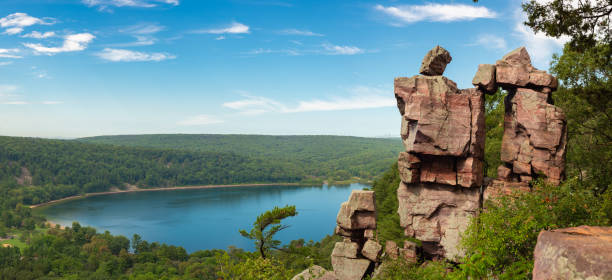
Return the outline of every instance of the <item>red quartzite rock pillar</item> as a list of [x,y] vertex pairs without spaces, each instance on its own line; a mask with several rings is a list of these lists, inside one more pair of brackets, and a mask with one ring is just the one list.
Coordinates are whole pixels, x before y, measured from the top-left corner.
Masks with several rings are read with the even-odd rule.
[[441,257],[457,261],[463,256],[459,248],[460,236],[480,207],[480,188],[483,183],[483,166],[485,133],[484,104],[484,92],[477,88],[458,90],[456,83],[442,75],[446,66],[452,59],[448,51],[438,45],[425,56],[420,69],[421,76],[395,78],[394,91],[399,111],[402,116],[401,136],[406,151],[399,154],[398,165],[401,181],[398,192],[400,222],[406,235],[421,240],[423,245],[423,252],[430,257]]
[[564,176],[567,133],[565,116],[562,110],[552,104],[552,92],[556,90],[558,83],[555,77],[543,71],[535,69],[525,48],[521,47],[507,54],[494,65],[483,64],[479,66],[478,71],[473,80],[473,84],[488,92],[493,92],[500,86],[509,93],[505,100],[504,133],[502,141],[501,154],[502,165],[498,167],[497,180],[492,181],[485,191],[485,198],[500,193],[509,193],[515,190],[528,190],[530,181],[537,177],[542,176],[550,183],[558,185]]
[[339,280],[361,280],[367,272],[371,272],[378,261],[382,251],[382,246],[376,241],[374,232],[376,228],[376,212],[374,191],[365,191],[353,190],[348,201],[343,203],[337,216],[337,226],[335,230],[335,234],[343,236],[344,240],[336,243],[331,256],[332,265],[335,277]]

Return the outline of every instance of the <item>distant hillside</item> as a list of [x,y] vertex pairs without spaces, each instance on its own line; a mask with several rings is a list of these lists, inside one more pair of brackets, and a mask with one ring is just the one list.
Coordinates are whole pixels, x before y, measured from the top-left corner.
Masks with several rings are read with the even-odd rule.
[[401,139],[385,138],[370,138],[343,136],[278,136],[256,135],[164,134],[155,135],[132,135],[102,136],[77,139],[87,143],[110,144],[124,146],[174,149],[201,152],[227,152],[239,155],[294,164],[303,169],[306,174],[319,177],[326,177],[335,176],[339,179],[354,176],[369,179],[381,174],[394,162],[402,148]]
[[401,145],[400,140],[326,136],[254,136],[232,135],[146,135],[142,136],[122,136],[100,137],[76,140],[57,140],[0,136],[0,189],[17,201],[29,204],[34,204],[86,192],[96,192],[133,185],[140,187],[159,187],[193,185],[251,183],[287,183],[291,182],[320,183],[324,180],[343,181],[358,177],[362,180],[369,180],[381,174],[395,159]]

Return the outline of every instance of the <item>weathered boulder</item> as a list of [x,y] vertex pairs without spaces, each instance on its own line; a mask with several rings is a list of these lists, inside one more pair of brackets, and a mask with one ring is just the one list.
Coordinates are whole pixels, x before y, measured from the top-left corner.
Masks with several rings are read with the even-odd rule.
[[464,255],[459,247],[460,235],[467,227],[471,218],[477,214],[480,204],[480,188],[462,188],[441,184],[429,184],[425,183],[415,184],[406,184],[402,182],[397,191],[399,203],[398,213],[400,217],[400,224],[405,230],[406,235],[422,241],[424,253],[430,256],[442,256],[450,260],[458,260]]
[[450,53],[445,49],[439,46],[436,46],[431,50],[427,53],[422,62],[419,72],[421,74],[429,76],[442,75],[446,67],[452,60]]
[[349,258],[358,258],[358,254],[360,247],[358,243],[344,240],[346,241],[338,242],[336,242],[332,254],[332,256],[342,257]]
[[540,232],[534,254],[534,260],[533,279],[587,279],[591,280],[606,279],[612,279],[612,227],[601,227],[582,226],[578,227],[568,228]]
[[[341,204],[340,210],[337,216],[337,220],[338,226],[345,230],[351,230],[376,229],[376,222],[374,191],[365,191],[353,190],[349,198],[349,201]],[[346,233],[341,235],[346,236]]]
[[395,242],[391,240],[387,240],[385,244],[385,255],[386,255],[392,259],[397,259],[399,256],[399,248]]
[[404,241],[404,245],[403,248],[399,248],[399,254],[406,262],[411,263],[416,263],[418,259],[417,256],[417,248],[416,243],[409,241]]
[[380,255],[382,251],[382,246],[375,241],[371,239],[368,239],[365,243],[361,251],[362,255],[370,260],[374,262],[378,262]]
[[531,64],[531,59],[525,47],[520,47],[507,54],[500,60],[496,61],[496,82],[503,87],[508,87],[512,88],[517,87],[524,87],[530,82],[530,72],[536,69]]
[[496,70],[495,65],[489,64],[480,64],[476,73],[472,81],[473,85],[478,87],[483,92],[491,94],[497,92],[496,74]]
[[332,260],[332,265],[335,276],[340,280],[360,280],[366,273],[371,263],[369,259],[358,258],[357,254],[358,250],[358,245],[354,242],[336,242],[331,258]]
[[338,279],[333,271],[328,271],[322,267],[317,265],[314,265],[294,276],[291,280],[336,280]]

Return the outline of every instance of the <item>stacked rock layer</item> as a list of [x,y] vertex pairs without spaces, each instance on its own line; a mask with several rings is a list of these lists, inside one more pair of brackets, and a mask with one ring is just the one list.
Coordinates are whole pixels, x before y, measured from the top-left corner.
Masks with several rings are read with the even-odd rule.
[[492,92],[501,87],[508,93],[505,99],[504,131],[501,150],[501,159],[503,163],[497,170],[497,179],[490,183],[485,192],[485,197],[501,193],[508,193],[515,190],[523,190],[528,188],[528,183],[538,177],[544,177],[550,184],[558,185],[564,176],[567,133],[565,115],[561,109],[552,104],[552,92],[556,90],[558,83],[555,77],[543,71],[535,69],[525,48],[521,47],[507,54],[494,65],[481,64],[472,82],[476,86],[483,91]]
[[337,217],[337,226],[335,230],[336,234],[344,237],[342,242],[337,242],[331,256],[333,269],[337,279],[344,280],[361,279],[367,273],[372,271],[382,252],[382,246],[374,240],[374,234],[376,227],[376,216],[375,197],[373,191],[359,191],[353,190],[347,202],[342,203],[340,210]]
[[402,119],[401,135],[406,150],[399,154],[398,165],[401,181],[398,191],[400,222],[407,236],[413,237],[422,241],[423,251],[426,255],[456,260],[462,255],[457,248],[460,236],[480,207],[480,187],[483,183],[483,168],[485,129],[484,108],[484,92],[476,88],[461,90],[457,88],[456,83],[442,75],[446,66],[452,59],[449,52],[438,46],[426,54],[421,67],[419,76],[395,78],[394,92]]
[[463,255],[459,249],[460,236],[481,206],[484,171],[485,110],[484,95],[494,93],[501,87],[508,92],[505,103],[504,132],[500,157],[504,164],[498,168],[498,179],[490,183],[484,194],[485,198],[514,190],[529,191],[529,181],[541,175],[557,185],[563,177],[566,135],[566,124],[563,112],[552,104],[551,93],[557,88],[557,81],[552,75],[534,68],[525,48],[520,48],[509,53],[494,65],[481,64],[473,80],[474,88],[458,90],[456,83],[442,75],[446,66],[452,59],[448,51],[438,46],[427,53],[420,68],[421,75],[396,78],[394,84],[394,92],[402,119],[401,135],[405,149],[399,156],[398,165],[401,181],[398,191],[400,221],[406,235],[422,241],[424,253],[430,257],[442,257],[456,261]]

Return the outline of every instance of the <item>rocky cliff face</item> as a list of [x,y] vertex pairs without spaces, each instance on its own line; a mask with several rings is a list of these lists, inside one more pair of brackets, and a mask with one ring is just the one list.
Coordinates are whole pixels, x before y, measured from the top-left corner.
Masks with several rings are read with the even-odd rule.
[[395,78],[394,92],[402,119],[401,135],[406,151],[399,154],[398,165],[401,181],[398,191],[400,223],[405,230],[406,235],[422,241],[424,254],[430,257],[442,257],[452,260],[458,260],[462,255],[457,246],[460,238],[460,233],[464,231],[470,220],[477,212],[480,206],[480,187],[483,183],[483,170],[485,126],[484,111],[484,91],[477,88],[462,90],[457,88],[456,83],[442,75],[446,66],[452,59],[449,52],[438,46],[427,54],[422,64],[419,76]]
[[[394,92],[402,119],[400,134],[406,151],[399,154],[398,165],[401,181],[398,191],[400,221],[406,235],[422,241],[424,254],[428,257],[441,257],[456,261],[464,255],[458,248],[461,234],[482,205],[482,188],[486,198],[515,190],[528,191],[530,181],[539,176],[543,176],[553,184],[558,184],[563,177],[566,136],[566,124],[563,112],[552,104],[551,93],[557,88],[557,79],[545,72],[535,69],[525,48],[519,48],[506,55],[494,65],[490,64],[480,65],[473,81],[475,88],[457,89],[456,83],[442,75],[446,66],[452,59],[448,51],[438,46],[427,53],[420,68],[421,75],[395,78]],[[484,95],[496,92],[500,86],[509,93],[505,101],[504,135],[502,140],[501,157],[504,164],[498,168],[499,177],[487,186],[483,186],[483,168],[485,132]]]
[[[557,87],[556,77],[532,67],[529,55],[524,47],[512,51],[494,64],[480,64],[472,82],[476,88],[458,89],[456,83],[442,75],[448,63],[452,61],[451,53],[437,45],[424,58],[419,71],[421,75],[395,78],[394,92],[401,117],[401,136],[405,150],[398,155],[398,166],[401,182],[397,189],[399,222],[406,236],[421,240],[421,251],[425,258],[443,258],[457,262],[464,255],[459,246],[461,236],[471,220],[479,211],[485,199],[515,191],[530,191],[529,182],[540,175],[555,185],[563,180],[566,138],[566,121],[562,110],[552,104],[551,94]],[[376,210],[373,191],[354,191],[347,202],[343,203],[338,214],[335,233],[345,238],[336,244],[332,254],[333,272],[326,272],[326,277],[312,279],[360,279],[372,272],[379,262],[383,249],[376,239]],[[484,186],[485,94],[495,93],[500,87],[506,91],[504,129],[500,159],[505,163],[498,168],[498,178]],[[385,243],[384,254],[392,258],[402,257],[415,263],[417,257],[416,244],[406,241],[401,249],[392,240]]]

